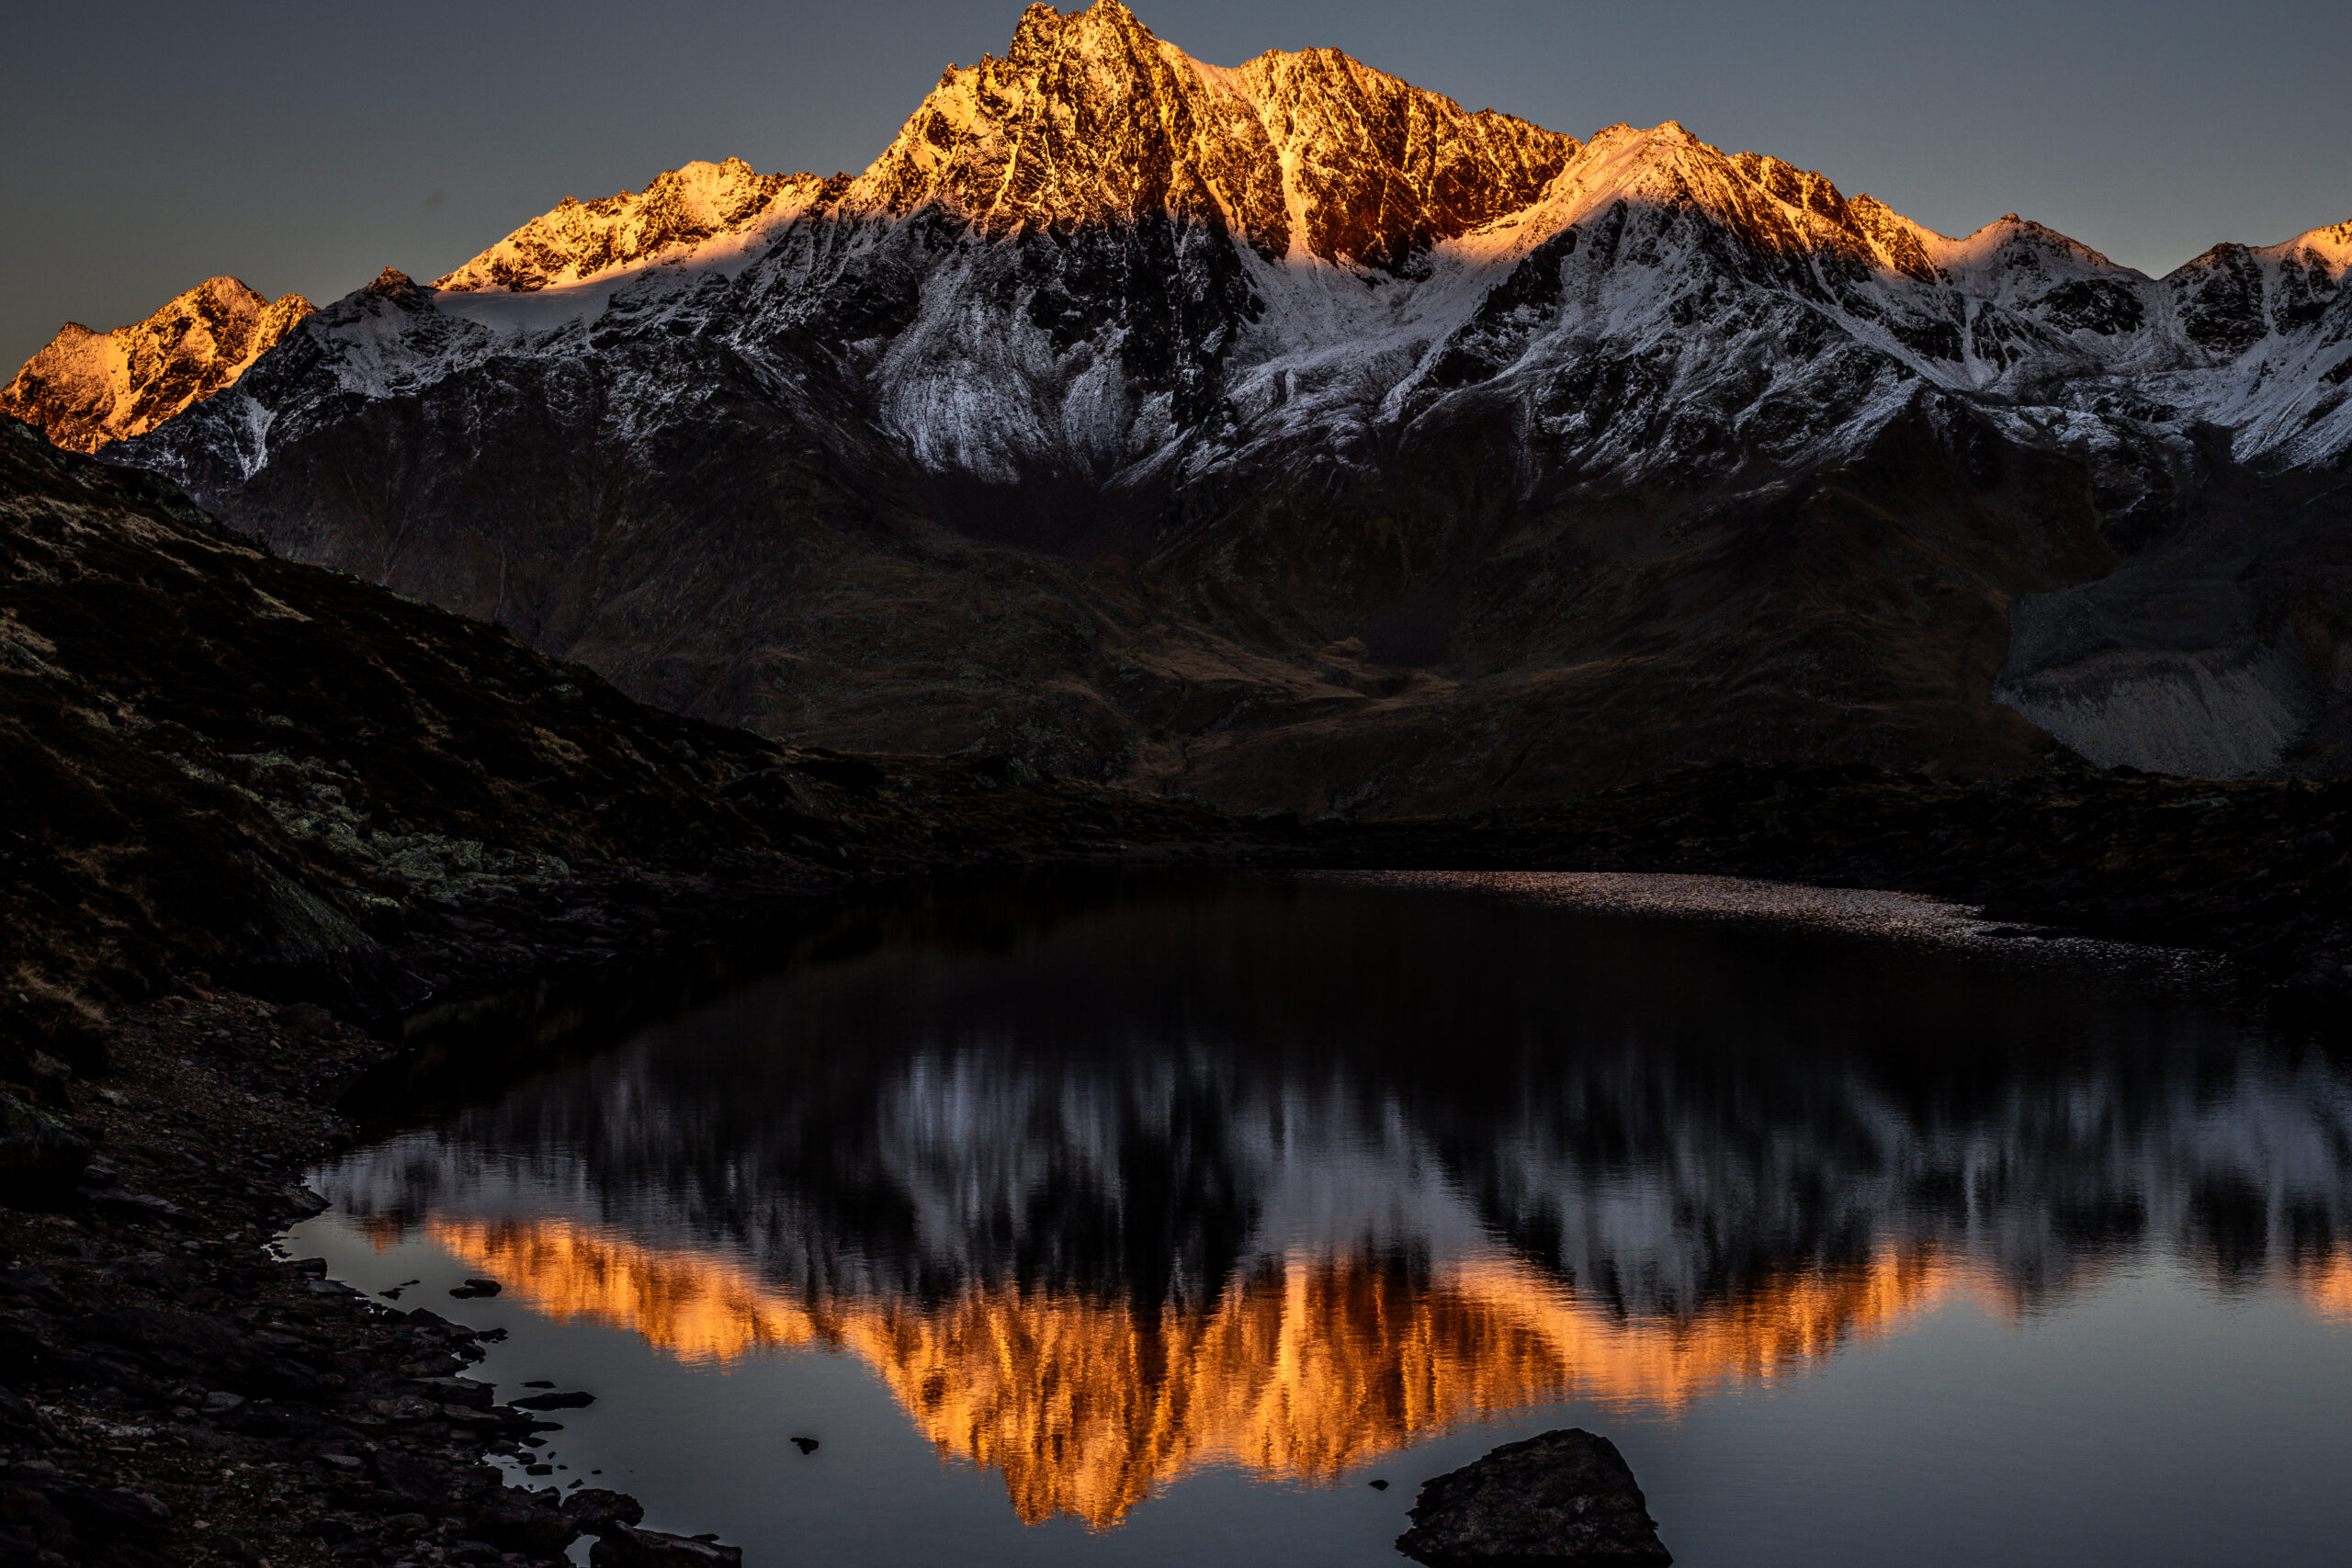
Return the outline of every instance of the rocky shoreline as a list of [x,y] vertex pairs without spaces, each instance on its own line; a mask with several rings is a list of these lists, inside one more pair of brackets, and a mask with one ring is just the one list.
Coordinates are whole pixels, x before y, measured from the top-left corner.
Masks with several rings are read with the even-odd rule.
[[1277,820],[1259,824],[1277,840],[1258,857],[1272,863],[1360,868],[1699,873],[1817,886],[1911,892],[1982,908],[1988,918],[2040,931],[2204,952],[2229,961],[2235,987],[2276,1003],[2336,1015],[2352,997],[2352,781],[2211,781],[2060,766],[2025,778],[1943,781],[1860,767],[1781,768],[1727,762],[1558,803],[1385,823]]
[[61,1071],[36,1100],[0,1096],[12,1203],[0,1207],[0,1564],[276,1568],[355,1563],[553,1565],[582,1535],[596,1537],[593,1561],[608,1568],[722,1568],[741,1556],[723,1545],[636,1529],[644,1513],[633,1498],[575,1480],[566,1491],[512,1488],[490,1455],[524,1456],[562,1425],[540,1413],[553,1402],[463,1377],[489,1337],[416,1304],[396,1307],[325,1279],[322,1261],[278,1257],[269,1239],[322,1205],[298,1183],[300,1170],[352,1142],[334,1100],[394,1050],[316,1008],[194,987],[115,1018],[103,1082]]
[[61,1072],[35,1102],[6,1102],[17,1204],[0,1211],[8,1268],[0,1276],[0,1363],[12,1392],[0,1399],[0,1563],[157,1565],[556,1562],[576,1532],[551,1504],[503,1488],[485,1452],[532,1439],[547,1424],[526,1411],[493,1406],[490,1388],[457,1376],[479,1354],[474,1333],[424,1310],[399,1313],[324,1280],[320,1267],[274,1258],[268,1238],[319,1206],[292,1176],[351,1137],[330,1104],[342,1086],[386,1055],[383,1043],[306,1004],[274,1008],[247,996],[195,987],[114,1018],[102,1082]]

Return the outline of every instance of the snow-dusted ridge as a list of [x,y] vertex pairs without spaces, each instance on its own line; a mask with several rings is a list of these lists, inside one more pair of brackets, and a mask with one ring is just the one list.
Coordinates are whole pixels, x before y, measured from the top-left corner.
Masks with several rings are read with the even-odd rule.
[[765,230],[797,216],[813,205],[823,186],[813,175],[761,175],[732,156],[718,164],[695,162],[659,175],[640,192],[626,192],[585,205],[568,197],[554,210],[532,221],[435,283],[436,288],[455,292],[491,290],[521,293],[597,281],[669,261],[707,264],[757,243]]
[[[861,342],[879,423],[927,468],[1008,483],[1038,468],[1110,477],[1131,465],[1215,462],[1196,413],[1214,389],[1238,408],[1269,410],[1279,388],[1287,430],[1333,417],[1394,423],[1436,389],[1527,374],[1600,341],[1636,357],[1675,352],[1675,395],[1705,402],[1725,372],[1749,381],[1762,355],[1780,390],[1800,397],[1811,359],[1763,347],[1823,331],[1879,358],[1891,375],[2013,403],[2229,425],[2241,458],[2313,464],[2352,448],[2352,410],[2329,377],[2352,355],[2340,309],[2352,223],[2260,249],[2223,245],[2159,280],[2012,214],[1963,237],[1944,236],[1810,172],[1754,153],[1726,154],[1676,124],[1607,127],[1586,142],[1419,91],[1329,51],[1266,54],[1236,68],[1212,67],[1156,39],[1115,0],[1069,17],[1034,6],[1003,59],[950,70],[876,162],[855,179],[758,174],[738,160],[691,164],[605,201],[563,203],[437,281],[431,308],[482,332],[403,332],[393,370],[371,317],[315,329],[345,393],[412,387],[493,353],[586,354],[616,308],[632,331],[681,318],[755,355],[782,330],[826,326],[834,299],[874,270],[925,274],[913,317]],[[1207,292],[1186,366],[1163,367],[1192,391],[1104,368],[1135,329],[1106,323],[1080,338],[1040,322],[1035,277],[1007,276],[1005,245],[1165,224],[1167,260]],[[1603,432],[1593,457],[1620,468],[1686,457]],[[1487,309],[1521,267],[1541,299]],[[1843,419],[1812,446],[1816,456],[1850,443]],[[1842,410],[1891,409],[1901,387]]]

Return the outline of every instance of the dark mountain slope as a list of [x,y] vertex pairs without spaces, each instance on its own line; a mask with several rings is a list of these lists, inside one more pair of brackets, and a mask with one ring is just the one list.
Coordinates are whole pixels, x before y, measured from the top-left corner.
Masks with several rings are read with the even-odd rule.
[[0,827],[0,978],[20,1000],[5,1013],[11,1036],[71,1047],[107,998],[142,996],[174,973],[203,970],[255,989],[364,1008],[401,1004],[469,975],[612,949],[600,918],[548,930],[569,909],[635,908],[641,927],[718,919],[752,899],[824,886],[845,870],[928,864],[1122,833],[1214,833],[1208,813],[1042,781],[1015,764],[856,760],[801,751],[630,702],[586,669],[531,651],[503,629],[417,604],[351,577],[277,558],[221,528],[162,480],[67,454],[11,420],[0,425],[0,794],[11,806]]
[[[232,499],[237,521],[291,552],[510,626],[524,638],[612,671],[640,699],[845,748],[1007,752],[1055,770],[1247,801],[1399,810],[1586,788],[1713,756],[2013,772],[2043,743],[1989,700],[2012,597],[2080,582],[2114,564],[2088,464],[2077,454],[2020,444],[1962,400],[1926,389],[1827,471],[1750,453],[1725,477],[1702,471],[1596,488],[1528,444],[1525,433],[1550,380],[1448,393],[1398,434],[1318,455],[1313,432],[1266,436],[1235,471],[1079,496],[1076,536],[1004,539],[1015,527],[941,507],[941,481],[843,416],[859,392],[811,354],[786,374],[708,337],[629,338],[588,359],[498,356],[289,437]],[[386,333],[437,331],[422,300],[390,289],[334,308]],[[646,385],[687,389],[642,423],[631,408]],[[299,351],[263,368],[265,380],[315,374]],[[480,457],[445,465],[417,456],[463,448]]]
[[[1963,401],[1925,392],[1843,464],[1751,488],[1652,484],[1606,498],[1482,493],[1501,416],[1424,419],[1395,486],[1291,499],[1271,527],[1254,513],[1226,520],[1153,563],[1146,577],[1159,583],[1223,580],[1204,613],[1232,627],[1275,626],[1285,608],[1331,602],[1386,564],[1349,558],[1347,541],[1379,537],[1392,549],[1387,598],[1356,609],[1371,636],[1328,657],[1405,666],[1384,682],[1367,667],[1325,716],[1267,712],[1187,744],[1187,773],[1230,797],[1288,777],[1347,805],[1552,798],[1713,759],[1858,761],[1908,771],[2014,773],[2052,750],[2047,738],[1990,698],[2015,595],[2096,577],[2119,558],[2079,461],[2010,443]],[[1300,627],[1295,645],[1304,657],[1318,628]],[[1224,571],[1191,570],[1223,552]]]

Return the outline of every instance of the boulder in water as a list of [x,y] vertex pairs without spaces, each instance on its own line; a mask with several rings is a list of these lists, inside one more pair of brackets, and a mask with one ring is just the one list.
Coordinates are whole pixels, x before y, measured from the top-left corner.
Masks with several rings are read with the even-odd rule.
[[1476,1462],[1426,1482],[1410,1514],[1415,1526],[1396,1540],[1397,1549],[1431,1568],[1473,1568],[1476,1565],[1564,1568],[1569,1565],[1660,1568],[1671,1562],[1628,1465],[1608,1438],[1570,1427],[1498,1448]]

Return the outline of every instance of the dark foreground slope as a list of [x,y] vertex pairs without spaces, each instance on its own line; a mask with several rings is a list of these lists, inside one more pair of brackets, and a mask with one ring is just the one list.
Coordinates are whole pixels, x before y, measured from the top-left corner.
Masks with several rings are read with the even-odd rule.
[[859,760],[782,749],[749,734],[662,713],[623,698],[588,670],[527,650],[506,633],[332,572],[282,560],[224,531],[162,481],[63,453],[12,420],[0,426],[0,792],[13,807],[0,825],[0,968],[20,1001],[7,1032],[66,1040],[109,998],[139,998],[198,971],[275,996],[369,1012],[401,1007],[453,982],[600,946],[585,906],[676,936],[749,899],[818,889],[842,874],[1132,835],[1197,838],[1217,830],[1208,812],[1049,781],[1006,761]]

